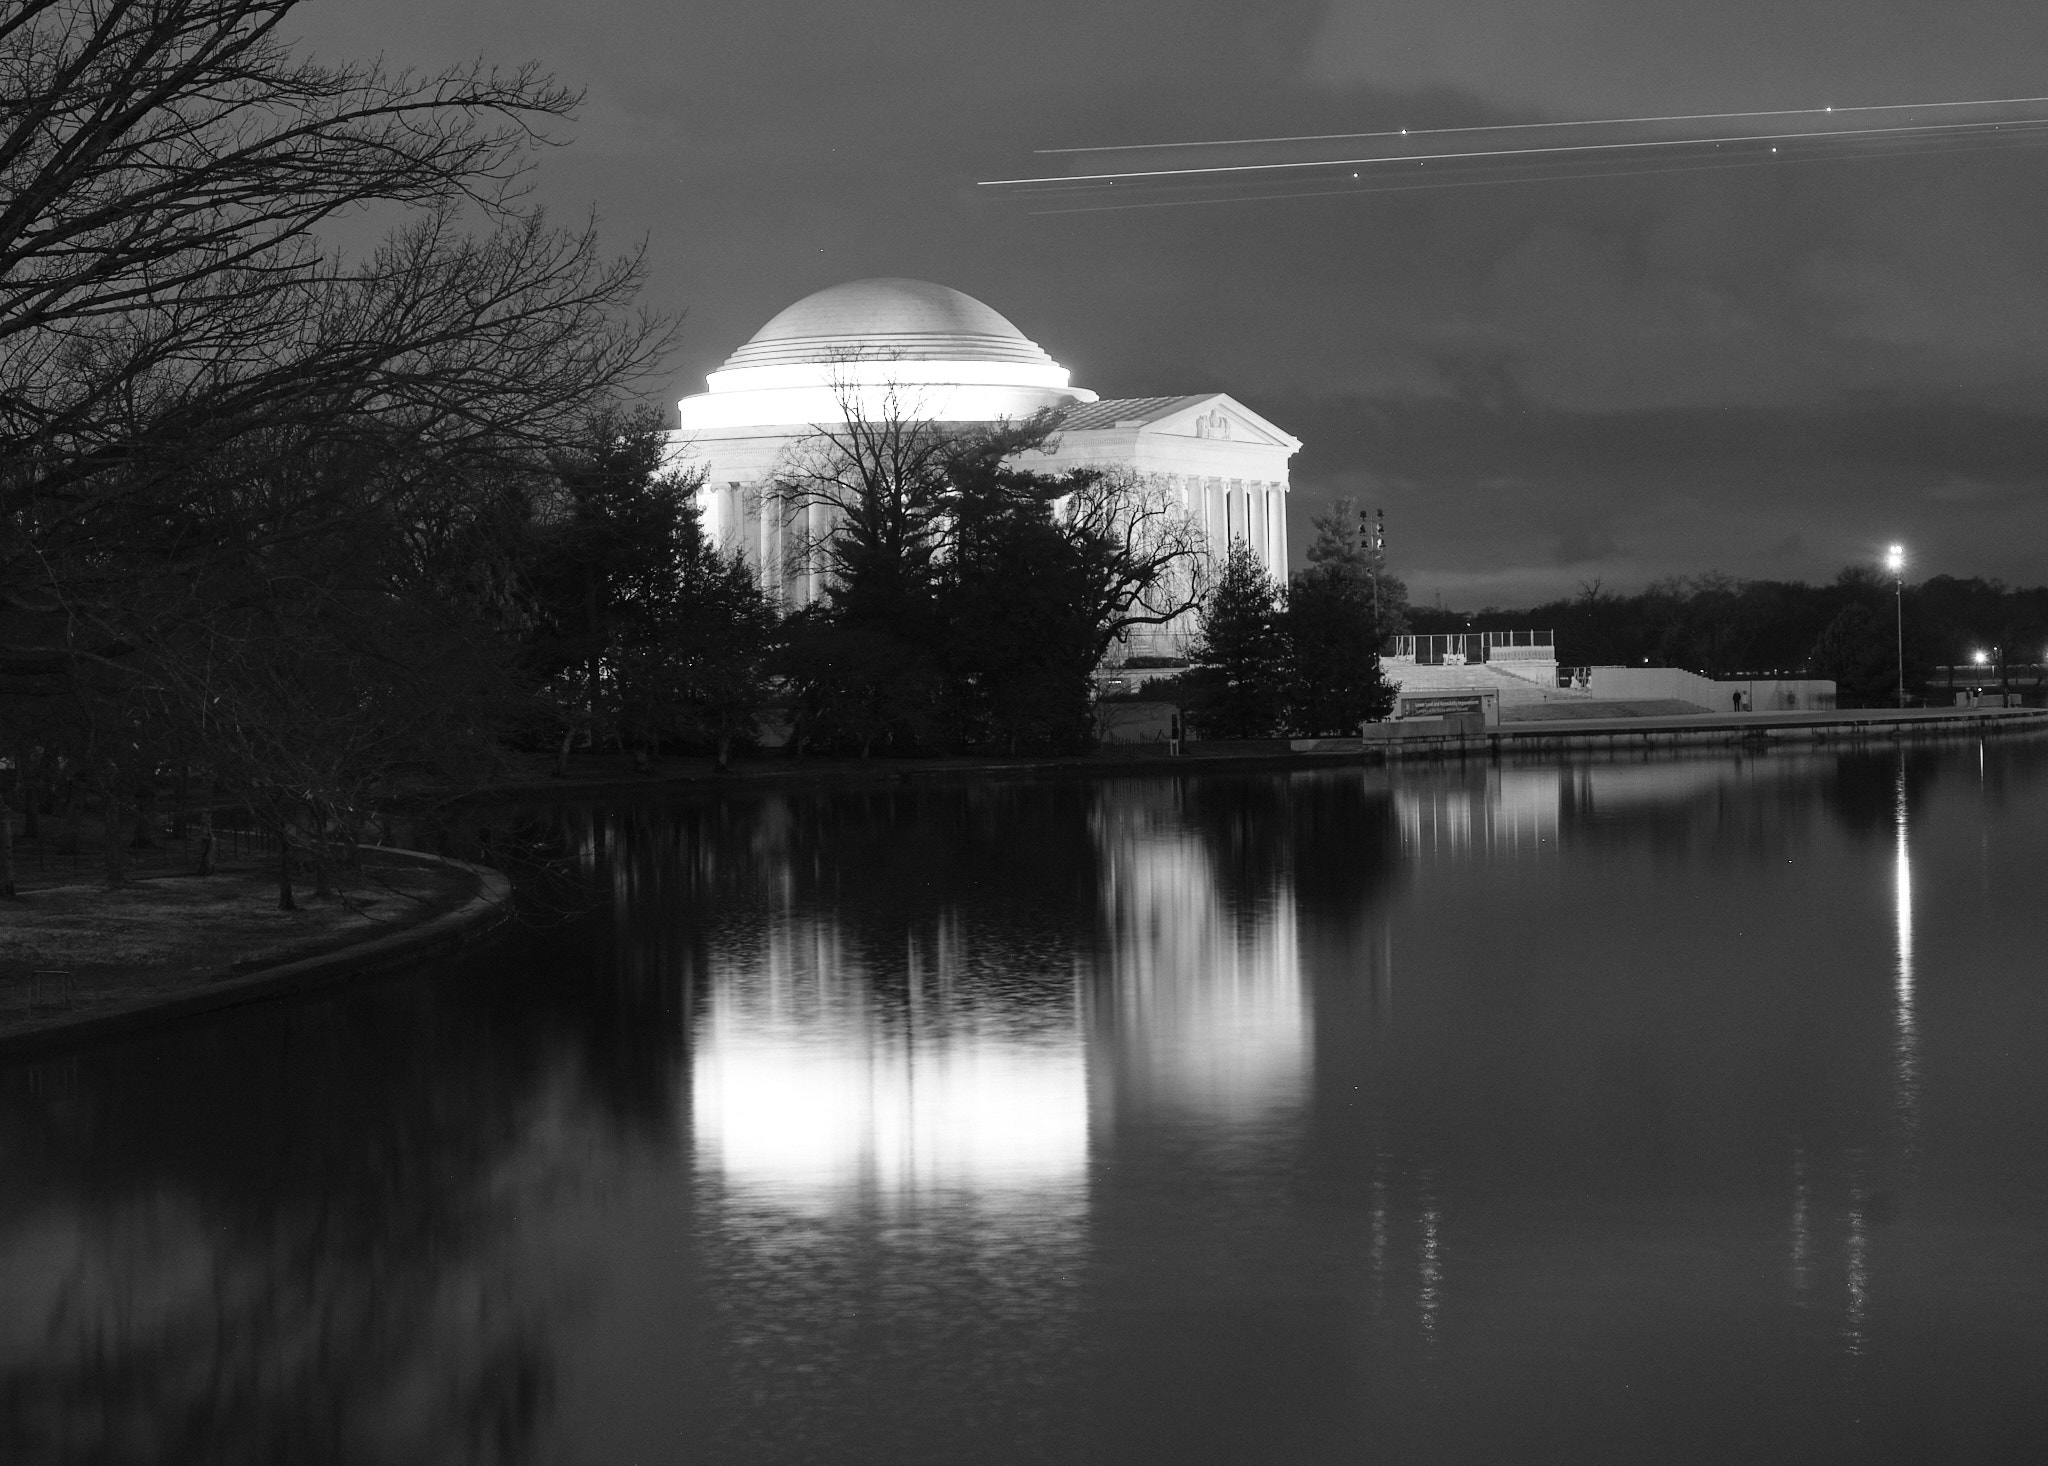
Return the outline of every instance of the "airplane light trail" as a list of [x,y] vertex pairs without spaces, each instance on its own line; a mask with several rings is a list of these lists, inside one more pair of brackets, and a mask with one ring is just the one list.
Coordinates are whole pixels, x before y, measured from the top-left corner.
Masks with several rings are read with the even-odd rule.
[[[1177,198],[1129,198],[1113,203],[1091,203],[1029,210],[1032,217],[1057,215],[1267,202],[1532,183],[1658,176],[1674,173],[1798,166],[1824,160],[1805,156],[1752,156],[1737,158],[1673,159],[1658,165],[1605,171],[1571,171],[1497,174],[1486,176],[1375,179],[1349,187],[1291,190],[1283,192],[1248,192]],[[1961,148],[1918,147],[1858,152],[1827,161],[1865,161],[1904,157],[1927,157]],[[2030,145],[2048,144],[2047,135]]]
[[2048,96],[1756,110],[1605,119],[1580,119],[1344,133],[1035,149],[1034,155],[1046,156],[1214,147],[1224,147],[1436,136],[1545,129],[1667,124],[1689,122],[1749,120],[1760,118],[1834,115],[2008,106],[2048,105]]
[[1128,170],[1090,174],[1033,176],[979,181],[977,187],[1046,190],[1091,185],[1271,175],[1313,169],[1364,168],[1385,169],[1388,165],[1478,161],[1496,163],[1515,158],[1565,159],[1574,156],[1632,153],[1648,150],[1871,139],[1955,138],[2048,128],[2048,118],[1985,122],[1907,125],[1678,138],[1648,139],[1319,159]]

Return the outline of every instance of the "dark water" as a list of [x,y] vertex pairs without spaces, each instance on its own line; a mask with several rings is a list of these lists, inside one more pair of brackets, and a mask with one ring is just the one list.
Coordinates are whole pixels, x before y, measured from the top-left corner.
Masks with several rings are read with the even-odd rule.
[[1948,751],[933,788],[560,813],[608,909],[536,931],[460,969],[181,1027],[160,1037],[0,1073],[0,1460],[236,1462],[756,1462],[1975,1461],[2048,1459],[2048,744]]

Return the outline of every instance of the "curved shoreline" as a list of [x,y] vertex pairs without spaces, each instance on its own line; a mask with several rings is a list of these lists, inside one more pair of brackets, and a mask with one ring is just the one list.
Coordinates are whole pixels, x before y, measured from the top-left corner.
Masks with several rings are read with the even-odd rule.
[[458,907],[400,931],[250,971],[229,967],[183,992],[137,998],[94,1011],[53,1016],[0,1035],[0,1061],[29,1057],[80,1044],[145,1032],[180,1019],[321,988],[395,968],[454,954],[485,942],[509,921],[513,907],[510,879],[497,870],[423,852],[384,847],[380,854],[444,866],[469,874],[477,883],[476,893]]

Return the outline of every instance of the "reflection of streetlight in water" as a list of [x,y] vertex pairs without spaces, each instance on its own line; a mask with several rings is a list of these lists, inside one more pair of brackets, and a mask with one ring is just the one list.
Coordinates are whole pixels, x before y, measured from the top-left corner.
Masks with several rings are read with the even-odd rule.
[[1795,1146],[1792,1171],[1793,1185],[1793,1208],[1791,1226],[1791,1243],[1790,1280],[1799,1305],[1805,1307],[1812,1247],[1806,1160],[1803,1146]]
[[1863,1354],[1870,1284],[1868,1260],[1868,1242],[1865,1210],[1866,1196],[1860,1185],[1852,1189],[1848,1221],[1848,1234],[1845,1246],[1845,1272],[1846,1302],[1842,1333],[1846,1350],[1852,1357]]
[[1894,819],[1895,837],[1894,886],[1895,934],[1894,1029],[1892,1062],[1893,1100],[1901,1130],[1902,1158],[1910,1171],[1918,1146],[1919,1073],[1919,1036],[1917,1024],[1913,940],[1912,891],[1906,777],[1903,765],[1896,774]]
[[1418,1247],[1418,1306],[1425,1347],[1433,1348],[1437,1340],[1438,1316],[1441,1308],[1443,1275],[1440,1234],[1441,1217],[1436,1195],[1435,1172],[1432,1168],[1424,1171],[1421,1181],[1420,1237]]
[[[1896,1184],[1910,1187],[1917,1158],[1919,1118],[1919,1036],[1916,1006],[1910,829],[1907,780],[1903,760],[1894,778],[1893,816],[1894,844],[1892,895],[1894,922],[1893,1022],[1890,1074],[1892,1108],[1898,1124],[1899,1168]],[[1869,1155],[1853,1150],[1848,1157],[1852,1176],[1844,1251],[1845,1308],[1841,1331],[1846,1351],[1853,1357],[1865,1353],[1873,1276],[1869,1229],[1889,1218],[1893,1204]],[[1877,1189],[1872,1189],[1872,1175],[1880,1179]]]

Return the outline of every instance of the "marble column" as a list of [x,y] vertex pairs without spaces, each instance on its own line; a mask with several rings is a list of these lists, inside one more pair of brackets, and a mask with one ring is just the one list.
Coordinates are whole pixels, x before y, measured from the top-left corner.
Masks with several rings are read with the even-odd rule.
[[805,605],[813,604],[823,597],[823,550],[826,512],[824,506],[814,502],[806,508],[806,566]]
[[772,594],[777,603],[786,605],[788,585],[788,534],[790,515],[790,507],[784,498],[777,494],[771,496],[771,578]]
[[1287,575],[1290,558],[1290,547],[1287,516],[1288,494],[1284,486],[1276,486],[1274,493],[1276,511],[1277,533],[1280,561],[1280,572],[1283,578]]

